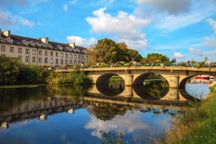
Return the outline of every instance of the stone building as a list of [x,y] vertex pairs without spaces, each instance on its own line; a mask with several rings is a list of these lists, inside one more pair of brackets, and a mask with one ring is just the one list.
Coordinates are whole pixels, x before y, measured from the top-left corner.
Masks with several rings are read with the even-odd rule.
[[31,38],[22,36],[14,35],[10,33],[10,30],[3,31],[2,32],[0,28],[0,55],[3,55],[8,57],[12,57],[20,59],[23,63],[27,64],[31,64],[41,66],[61,66],[68,65],[83,64],[85,65],[88,61],[89,57],[88,59],[87,49],[83,47],[79,46],[77,46],[73,43],[66,44],[55,42],[49,41],[48,37],[38,38]]

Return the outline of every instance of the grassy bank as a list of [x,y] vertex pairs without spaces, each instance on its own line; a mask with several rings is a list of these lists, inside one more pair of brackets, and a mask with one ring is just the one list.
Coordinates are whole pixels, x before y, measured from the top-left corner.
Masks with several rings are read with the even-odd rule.
[[199,104],[194,104],[194,109],[186,112],[186,113],[179,118],[176,119],[173,124],[173,129],[167,134],[166,135],[162,141],[162,143],[167,144],[198,144],[202,143],[209,144],[215,144],[216,142],[216,86],[215,86],[211,88],[211,93],[210,93],[208,98]]

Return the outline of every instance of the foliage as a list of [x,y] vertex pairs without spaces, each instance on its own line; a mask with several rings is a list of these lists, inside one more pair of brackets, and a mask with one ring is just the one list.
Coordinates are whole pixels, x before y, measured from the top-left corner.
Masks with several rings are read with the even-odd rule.
[[163,143],[175,144],[190,143],[196,144],[203,143],[207,143],[211,144],[216,143],[216,138],[215,140],[216,132],[216,128],[215,130],[216,124],[216,104],[215,106],[216,100],[216,96],[215,92],[216,92],[214,88],[213,87],[211,93],[209,96],[205,101],[201,102],[201,104],[194,104],[194,109],[192,109],[186,112],[179,120],[174,123],[175,124],[175,128],[168,133]]
[[73,71],[69,73],[54,73],[56,72],[51,73],[47,79],[49,82],[49,84],[63,84],[76,85],[74,84],[79,85],[88,85],[92,83],[91,79],[88,78],[83,71]]
[[99,40],[97,44],[93,47],[91,47],[91,48],[93,52],[91,52],[91,57],[94,58],[94,63],[98,62],[102,63],[106,63],[110,64],[115,63],[119,61],[129,62],[133,60],[137,61],[141,61],[142,57],[136,50],[128,49],[127,45],[124,43],[117,43],[110,39],[106,38]]
[[166,56],[159,53],[150,53],[149,55],[148,53],[146,59],[148,63],[152,64],[161,63],[168,64],[169,62],[169,58]]
[[26,65],[24,64],[20,61],[18,59],[6,57],[4,56],[0,56],[0,85],[4,85],[19,84],[34,84],[45,83],[45,80],[49,73],[49,71],[40,69],[39,67],[31,65]]
[[46,70],[42,70],[38,67],[33,65],[26,65],[24,66],[20,69],[19,74],[17,77],[17,83],[22,84],[32,84],[45,83],[46,80],[45,80],[48,75],[48,71]]
[[0,56],[0,85],[13,84],[15,83],[21,67],[23,66],[21,62],[18,59],[5,57],[6,56]]

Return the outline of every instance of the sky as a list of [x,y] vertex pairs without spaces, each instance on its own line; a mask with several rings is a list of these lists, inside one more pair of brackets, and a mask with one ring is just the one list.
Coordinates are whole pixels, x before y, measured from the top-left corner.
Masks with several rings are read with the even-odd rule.
[[128,48],[137,50],[144,58],[149,53],[160,53],[167,56],[171,59],[175,58],[178,61],[186,61],[190,60],[203,61],[207,57],[209,61],[216,61],[216,0],[0,0],[0,30],[11,30],[12,34],[35,38],[48,37],[49,41],[53,41],[63,43],[69,43],[74,42],[78,45],[88,48],[92,45],[97,44],[98,40],[105,38],[109,38],[116,42],[123,42],[127,44]]

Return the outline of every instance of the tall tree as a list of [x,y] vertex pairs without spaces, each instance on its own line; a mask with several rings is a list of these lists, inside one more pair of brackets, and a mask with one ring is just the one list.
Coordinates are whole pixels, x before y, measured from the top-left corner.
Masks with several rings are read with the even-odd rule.
[[161,63],[168,64],[169,62],[169,58],[166,56],[159,53],[151,53],[146,55],[148,56],[146,57],[148,61],[150,64]]
[[142,57],[136,50],[128,49],[127,45],[125,43],[121,42],[122,43],[117,43],[110,39],[106,38],[103,39],[98,41],[98,42],[93,49],[97,62],[110,63],[115,63],[119,61],[129,62],[133,60],[141,62]]

